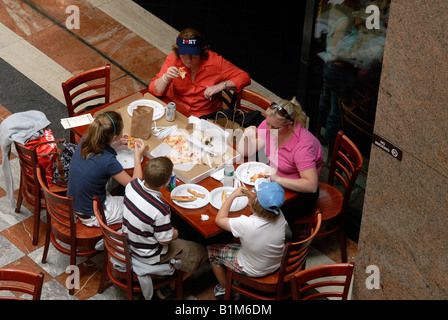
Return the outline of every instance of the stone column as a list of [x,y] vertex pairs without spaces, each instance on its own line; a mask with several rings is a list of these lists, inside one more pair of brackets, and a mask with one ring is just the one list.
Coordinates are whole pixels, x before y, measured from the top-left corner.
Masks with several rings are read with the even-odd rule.
[[[392,0],[374,132],[403,151],[401,162],[379,147],[372,145],[369,169],[358,248],[352,299],[448,299],[448,293],[448,4],[448,0]],[[366,280],[370,274],[365,272],[370,264],[379,268],[379,289],[367,289]]]

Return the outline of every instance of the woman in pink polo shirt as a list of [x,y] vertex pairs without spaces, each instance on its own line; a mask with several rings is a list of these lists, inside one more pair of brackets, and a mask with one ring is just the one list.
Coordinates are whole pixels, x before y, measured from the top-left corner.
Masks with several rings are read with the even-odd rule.
[[[249,127],[244,132],[243,139],[239,140],[238,151],[246,156],[250,156],[264,147],[266,155],[269,159],[270,168],[266,173],[272,182],[276,182],[285,188],[298,192],[299,196],[294,201],[284,205],[282,209],[286,219],[291,222],[302,213],[309,213],[314,207],[319,195],[318,185],[320,173],[322,168],[323,154],[322,146],[316,137],[305,128],[307,118],[298,102],[295,98],[290,101],[282,100],[273,103],[266,111],[267,115],[266,120],[257,127]],[[290,227],[294,226],[290,223]]]

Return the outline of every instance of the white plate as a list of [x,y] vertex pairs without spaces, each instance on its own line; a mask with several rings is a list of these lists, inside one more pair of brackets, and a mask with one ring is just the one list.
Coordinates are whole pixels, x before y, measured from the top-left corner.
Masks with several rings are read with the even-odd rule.
[[[221,198],[223,190],[226,190],[228,196],[236,189],[232,187],[220,187],[215,189],[210,192],[210,202],[212,206],[219,210],[221,208],[222,204]],[[244,196],[240,197],[237,197],[233,202],[230,208],[230,212],[237,211],[244,209],[247,206],[249,201],[248,197]]]
[[[119,162],[123,167],[125,169],[135,168],[134,167],[134,149],[128,149],[127,146],[120,146],[119,148],[115,149],[117,153],[116,157]],[[142,162],[143,160],[143,154],[141,160]]]
[[134,109],[135,109],[139,106],[144,106],[151,107],[154,109],[153,118],[154,121],[159,119],[162,118],[165,112],[165,108],[159,103],[155,101],[151,100],[139,100],[132,102],[128,107],[128,114],[132,117]]
[[181,184],[171,191],[171,196],[192,196],[192,194],[187,191],[188,187],[206,195],[203,199],[198,197],[196,200],[188,202],[182,202],[174,200],[172,201],[178,206],[189,209],[197,209],[203,207],[209,203],[209,191],[203,187],[199,185],[195,184]]
[[240,165],[236,170],[236,174],[238,179],[245,184],[252,185],[255,183],[250,181],[250,178],[255,174],[263,173],[267,168],[271,168],[269,166],[263,163],[257,162],[248,162]]

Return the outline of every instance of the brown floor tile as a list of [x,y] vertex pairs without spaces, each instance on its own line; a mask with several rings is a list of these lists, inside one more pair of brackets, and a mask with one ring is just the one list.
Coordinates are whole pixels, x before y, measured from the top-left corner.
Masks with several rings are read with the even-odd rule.
[[[75,295],[78,299],[82,300],[86,300],[98,293],[97,292],[101,277],[101,267],[99,267],[94,263],[88,259],[82,263],[77,265],[79,269],[79,289],[75,289]],[[54,278],[61,283],[66,288],[66,282],[70,275],[67,273],[63,273],[58,276]]]
[[146,87],[144,86],[139,82],[135,80],[129,76],[125,76],[121,78],[111,82],[111,87],[110,91],[111,95],[111,101],[124,97],[125,97],[138,91],[145,89]]
[[30,0],[29,2],[37,8],[37,10],[49,16],[56,21],[65,25],[65,22],[72,13],[71,12],[67,13],[66,10],[69,5],[73,5],[78,6],[81,17],[88,12],[94,8],[88,1],[84,0],[73,0],[69,1],[65,0]]
[[44,245],[45,241],[45,234],[46,224],[42,221],[40,221],[38,242],[36,246],[32,245],[33,226],[35,218],[31,217],[26,219],[20,223],[18,223],[2,231],[1,234],[4,236],[23,252],[27,254],[31,252]]
[[134,71],[132,72],[135,76],[149,85],[150,83],[160,71],[161,67],[165,61],[166,57],[163,57],[150,64],[146,65],[141,68]]
[[107,60],[101,56],[81,41],[72,36],[64,30],[57,26],[54,25],[38,33],[31,35],[28,39],[29,42],[44,53],[49,57],[72,73],[76,74],[82,71],[98,67],[106,64]]
[[20,36],[25,38],[37,32],[39,32],[53,25],[53,23],[21,1],[2,1],[0,4],[0,22]]
[[1,105],[0,106],[0,123],[5,119],[11,115],[12,113],[7,109]]

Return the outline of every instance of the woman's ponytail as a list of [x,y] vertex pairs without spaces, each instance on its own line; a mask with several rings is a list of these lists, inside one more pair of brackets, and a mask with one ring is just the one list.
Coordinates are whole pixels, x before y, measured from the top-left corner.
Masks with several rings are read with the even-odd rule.
[[107,145],[110,144],[114,136],[122,133],[123,127],[123,122],[120,114],[116,112],[112,111],[108,111],[107,113],[103,113],[97,116],[92,124],[90,125],[86,136],[83,140],[81,146],[81,157],[86,159],[93,155],[97,155],[101,154]]

